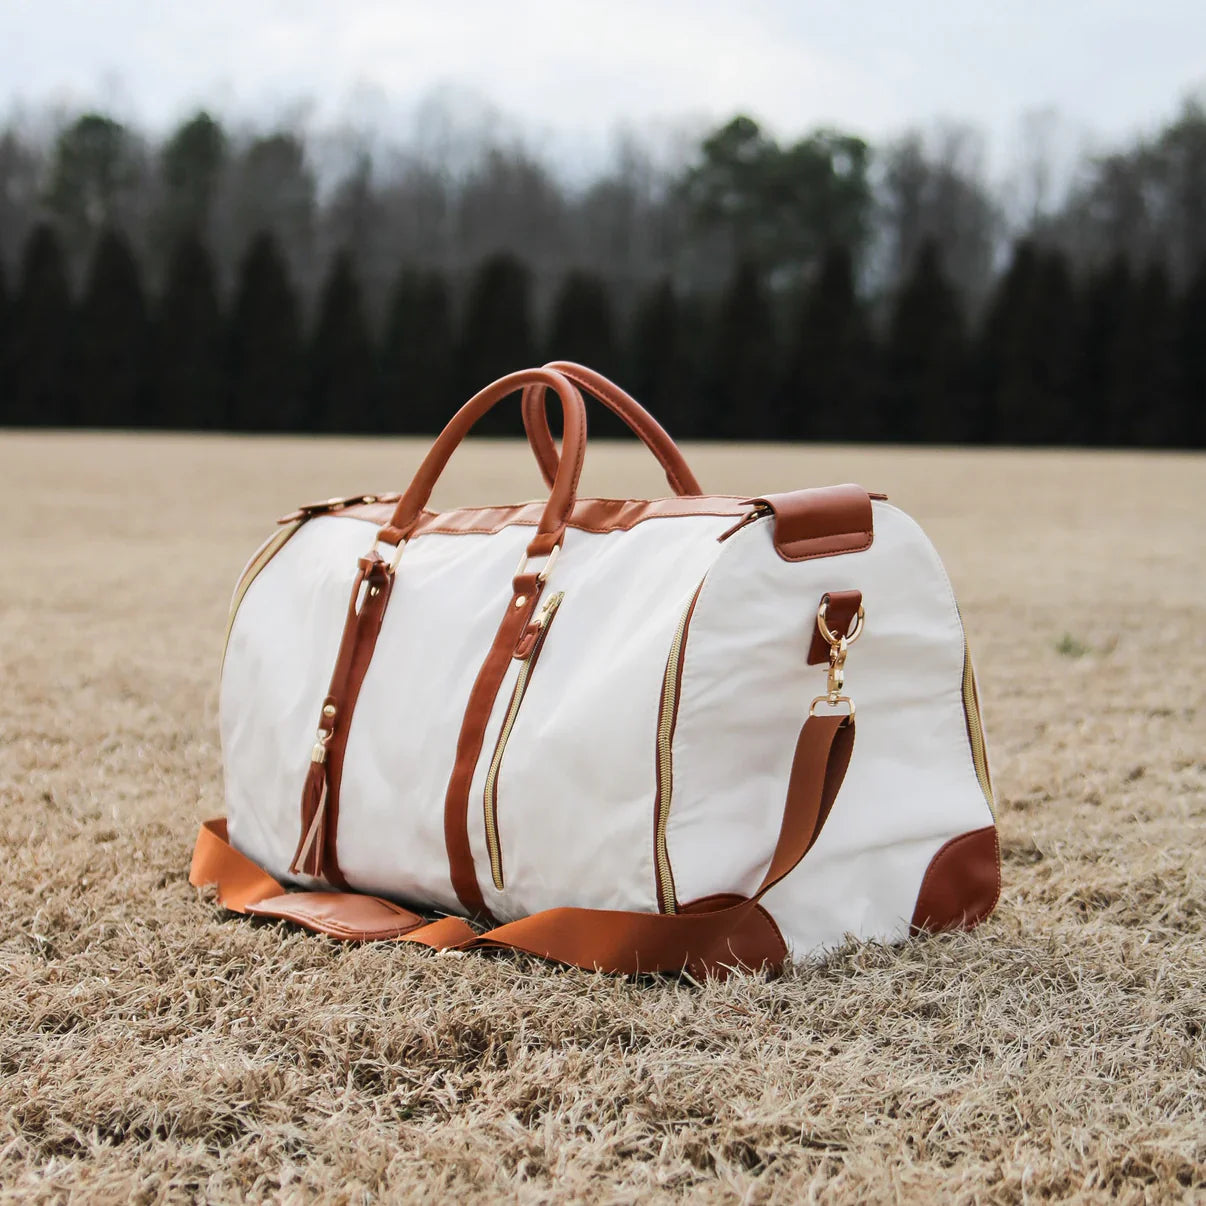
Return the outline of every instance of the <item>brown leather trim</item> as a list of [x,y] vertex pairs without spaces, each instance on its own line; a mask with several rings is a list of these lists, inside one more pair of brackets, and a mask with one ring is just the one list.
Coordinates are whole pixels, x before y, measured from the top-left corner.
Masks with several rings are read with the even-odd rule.
[[971,929],[990,914],[998,901],[1001,887],[999,844],[996,825],[989,826],[960,835],[946,842],[933,857],[923,879],[911,923],[912,932]]
[[[703,491],[685,459],[669,434],[634,398],[609,379],[585,366],[570,361],[553,361],[544,366],[560,373],[611,410],[642,440],[662,466],[672,490],[679,495],[702,495]],[[559,463],[559,455],[550,431],[545,404],[545,388],[530,386],[525,389],[522,400],[524,425],[543,477],[550,488],[554,483]]]
[[[320,875],[333,885],[346,886],[337,858],[338,818],[343,761],[357,699],[371,661],[395,578],[379,555],[374,553],[361,559],[350,597],[345,624],[328,692],[317,722],[318,733],[327,734],[324,761],[312,761],[302,798],[299,843],[293,864],[306,874]],[[308,839],[317,817],[318,829],[312,842]]]
[[408,539],[418,527],[432,491],[450,457],[479,419],[499,402],[514,392],[530,385],[553,389],[561,403],[564,423],[563,448],[554,483],[542,512],[536,536],[529,545],[529,556],[545,554],[559,543],[575,502],[586,447],[586,414],[580,391],[567,378],[550,369],[529,369],[503,376],[476,394],[460,408],[433,443],[380,536],[395,545],[400,539]]
[[[597,533],[630,530],[646,520],[703,515],[726,517],[753,516],[755,512],[748,500],[737,496],[685,496],[652,500],[603,499],[589,498],[577,499],[566,527]],[[412,539],[425,534],[494,534],[510,526],[538,526],[545,503],[533,501],[519,504],[457,509],[441,513],[424,510],[411,535]],[[392,515],[393,508],[383,503],[351,505],[324,513],[361,519],[384,526]]]
[[870,495],[854,483],[764,496],[752,502],[770,509],[774,515],[774,544],[779,556],[788,561],[799,561],[863,550],[871,545],[873,538],[873,521]]
[[247,906],[247,913],[292,921],[313,930],[348,940],[359,941],[399,937],[425,923],[422,917],[391,902],[377,897],[347,892],[293,892],[267,898]]
[[469,798],[473,776],[481,754],[485,733],[500,689],[515,650],[535,612],[543,586],[536,573],[526,573],[514,578],[513,590],[494,640],[469,695],[458,740],[455,759],[445,798],[445,836],[451,882],[468,915],[490,918],[478,880],[468,834]]
[[[755,499],[727,495],[683,496],[649,500],[577,498],[565,527],[601,534],[630,530],[648,520],[700,516],[734,517],[745,523],[758,519],[760,509],[773,512],[776,549],[788,560],[803,560],[869,548],[873,535],[869,498],[873,497],[856,486],[835,486]],[[440,513],[424,510],[410,532],[410,540],[426,534],[494,534],[512,526],[539,526],[546,503],[533,501],[519,504],[457,509]],[[314,514],[350,517],[388,526],[394,508],[382,501],[330,507]],[[866,524],[865,529],[851,530],[851,524]],[[400,539],[402,531],[390,530]]]
[[[826,603],[826,624],[835,635],[848,633],[862,603],[861,591],[857,590],[827,592],[823,598]],[[811,665],[826,664],[829,659],[830,644],[822,635],[818,620],[814,625],[812,638],[806,663]]]

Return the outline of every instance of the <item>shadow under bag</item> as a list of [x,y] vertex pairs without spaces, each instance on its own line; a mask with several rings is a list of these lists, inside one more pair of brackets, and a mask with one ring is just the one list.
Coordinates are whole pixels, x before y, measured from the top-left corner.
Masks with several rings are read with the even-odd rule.
[[[582,967],[620,973],[689,971],[698,976],[783,965],[855,938],[897,942],[913,931],[971,927],[990,913],[1000,892],[999,850],[974,676],[953,591],[936,552],[915,522],[881,497],[850,484],[755,497],[705,495],[669,435],[631,396],[584,366],[561,362],[505,376],[467,402],[438,437],[405,493],[332,500],[288,515],[245,569],[232,602],[219,703],[228,818],[202,825],[189,879],[214,884],[230,910],[289,920],[338,938],[410,940],[439,949],[511,948]],[[432,512],[426,504],[445,463],[484,412],[520,389],[528,437],[551,491],[546,502]],[[578,498],[587,424],[581,391],[589,392],[625,420],[661,462],[674,495],[652,500]],[[562,405],[564,434],[558,453],[544,410],[550,390]]]

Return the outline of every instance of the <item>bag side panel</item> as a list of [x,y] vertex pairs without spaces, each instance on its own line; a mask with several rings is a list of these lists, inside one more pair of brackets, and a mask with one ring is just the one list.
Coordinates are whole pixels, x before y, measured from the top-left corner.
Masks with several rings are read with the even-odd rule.
[[499,831],[506,869],[505,888],[499,893],[490,881],[481,814],[486,775],[509,695],[509,685],[500,693],[469,799],[474,854],[488,907],[503,920],[562,905],[656,911],[652,847],[656,730],[666,657],[682,611],[700,581],[725,547],[716,538],[733,524],[731,516],[650,520],[629,532],[594,534],[571,530],[547,589],[565,592],[511,733],[498,779]]
[[847,935],[893,941],[907,934],[922,878],[934,853],[951,837],[993,823],[973,765],[962,704],[963,632],[950,585],[935,551],[914,521],[887,503],[875,502],[875,542],[866,551],[797,563],[784,562],[773,551],[768,524],[758,523],[736,536],[704,586],[693,621],[675,738],[675,786],[667,832],[680,903],[721,891],[751,892],[763,874],[778,833],[796,738],[812,698],[825,690],[825,668],[805,665],[818,602],[828,590],[861,589],[868,623],[846,662],[847,687],[858,708],[855,755],[827,825],[804,863],[764,899],[797,958],[840,943]]
[[237,848],[280,880],[291,880],[287,870],[298,840],[300,800],[320,711],[334,665],[358,558],[371,546],[376,529],[371,523],[316,518],[301,526],[251,583],[231,622],[219,693],[219,719],[230,840]]
[[[351,725],[343,770],[338,841],[340,864],[350,884],[358,889],[452,912],[463,911],[450,880],[444,829],[445,801],[468,699],[512,596],[512,577],[530,534],[516,527],[495,534],[427,535],[410,541],[399,563],[391,598]],[[511,668],[496,700],[496,710],[505,705],[515,667]],[[489,878],[489,865],[473,849],[479,877]],[[482,822],[470,799],[469,820],[471,835]]]

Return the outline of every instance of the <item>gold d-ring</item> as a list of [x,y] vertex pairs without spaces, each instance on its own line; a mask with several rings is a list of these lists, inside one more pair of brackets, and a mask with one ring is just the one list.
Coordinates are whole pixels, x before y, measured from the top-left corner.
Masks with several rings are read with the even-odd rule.
[[[538,581],[543,584],[547,579],[557,559],[561,547],[560,544],[553,546],[544,565],[537,575]],[[526,550],[520,560],[513,577],[517,577],[526,572],[529,559]]]
[[832,646],[838,646],[844,638],[848,644],[857,640],[863,629],[865,616],[864,609],[861,603],[855,617],[853,630],[843,635],[835,635],[827,625],[826,619],[828,599],[824,599],[818,608],[817,617],[818,628],[823,638]]
[[852,698],[844,695],[831,696],[827,695],[820,695],[813,700],[809,708],[809,717],[815,716],[818,705],[824,704],[829,707],[836,707],[843,702],[848,705],[848,720],[853,721],[856,709]]

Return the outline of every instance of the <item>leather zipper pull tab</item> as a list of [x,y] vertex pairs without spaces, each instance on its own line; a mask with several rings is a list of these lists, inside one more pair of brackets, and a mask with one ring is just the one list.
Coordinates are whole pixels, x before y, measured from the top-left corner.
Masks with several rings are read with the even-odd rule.
[[525,628],[515,646],[513,657],[519,660],[525,660],[532,652],[543,631],[547,628],[564,596],[564,592],[559,592],[549,598],[541,610]]
[[289,868],[291,874],[303,874],[318,878],[322,877],[325,850],[326,810],[328,795],[328,783],[325,759],[326,752],[325,745],[320,741],[314,749],[302,796],[302,816],[311,818],[305,829]]

